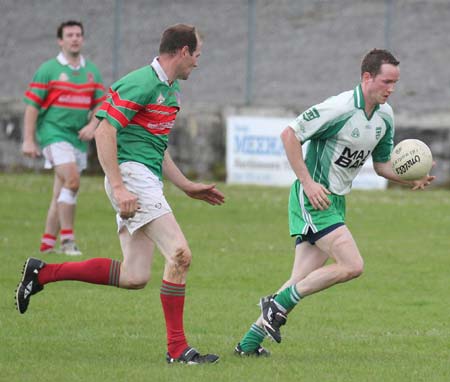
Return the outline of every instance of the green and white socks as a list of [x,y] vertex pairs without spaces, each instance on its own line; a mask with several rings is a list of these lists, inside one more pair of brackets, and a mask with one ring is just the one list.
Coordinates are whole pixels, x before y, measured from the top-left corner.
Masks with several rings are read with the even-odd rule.
[[[263,341],[266,336],[265,330],[254,323],[243,337],[240,342],[241,347],[244,352],[251,352],[257,349]],[[297,290],[295,285],[291,285],[293,286],[288,287],[275,296],[274,300],[278,306],[282,308],[287,312],[291,311],[297,304],[300,301],[301,297]]]
[[251,352],[258,348],[263,341],[266,335],[266,333],[263,328],[260,327],[255,323],[251,325],[251,326],[247,333],[244,336],[240,342],[241,347],[244,352]]
[[288,287],[282,291],[278,294],[275,296],[274,301],[283,307],[288,312],[292,310],[298,303],[300,301],[301,297],[298,292],[295,285],[291,285],[293,286]]

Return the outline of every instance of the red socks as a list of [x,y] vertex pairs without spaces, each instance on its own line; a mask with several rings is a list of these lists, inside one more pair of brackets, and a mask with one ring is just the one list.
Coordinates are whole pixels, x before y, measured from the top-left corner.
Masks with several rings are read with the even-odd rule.
[[[49,252],[53,251],[54,248],[56,243],[57,237],[53,235],[48,233],[44,233],[41,239],[40,252]],[[62,229],[60,232],[60,236],[61,242],[64,242],[68,240],[73,241],[75,240],[74,232],[73,229]]]
[[181,354],[188,346],[184,333],[183,322],[183,314],[185,295],[185,284],[176,284],[163,280],[160,292],[160,296],[164,313],[166,325],[168,352],[172,358],[178,358]]
[[60,234],[61,243],[63,243],[68,240],[70,241],[74,241],[75,239],[74,233],[73,229],[61,229]]
[[57,239],[58,238],[48,233],[44,233],[41,239],[40,252],[49,252],[53,250]]
[[[120,269],[121,263],[120,261],[107,258],[96,258],[78,262],[69,262],[58,264],[47,264],[38,272],[38,283],[43,286],[48,283],[65,280],[73,280],[97,284],[110,285],[119,286]],[[181,354],[188,346],[184,332],[183,323],[183,315],[185,295],[185,284],[176,284],[163,280],[160,292],[160,296],[165,318],[167,334],[167,341],[168,351],[171,357],[178,358]]]
[[69,262],[58,264],[47,264],[39,271],[38,278],[39,285],[44,285],[51,282],[66,280],[72,280],[105,285],[119,286],[120,267],[121,263],[120,261],[107,258],[96,258],[78,262]]

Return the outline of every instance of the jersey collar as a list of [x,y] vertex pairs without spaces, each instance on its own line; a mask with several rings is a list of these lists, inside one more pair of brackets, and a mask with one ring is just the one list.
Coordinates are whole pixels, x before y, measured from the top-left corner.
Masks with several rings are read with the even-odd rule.
[[76,67],[71,65],[70,65],[63,52],[60,52],[57,57],[56,57],[59,63],[64,66],[67,66],[73,70],[79,70],[80,68],[84,68],[86,64],[84,57],[81,54],[80,57],[80,65]]
[[169,80],[164,70],[161,66],[159,62],[159,57],[155,57],[152,62],[151,65],[152,67],[155,71],[160,81],[161,81],[169,85]]
[[[354,92],[354,101],[355,107],[364,111],[365,114],[365,102],[361,84],[359,84],[355,87]],[[366,116],[368,120],[370,120],[375,112],[379,109],[380,105],[378,103],[374,108],[370,116]]]

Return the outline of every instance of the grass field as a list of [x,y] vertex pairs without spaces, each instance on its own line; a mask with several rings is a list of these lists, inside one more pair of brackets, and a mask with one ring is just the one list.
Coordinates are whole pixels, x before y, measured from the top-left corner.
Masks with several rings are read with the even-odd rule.
[[[155,257],[152,280],[144,290],[131,291],[74,282],[48,284],[43,292],[33,297],[28,312],[22,316],[15,311],[13,297],[24,259],[36,254],[50,196],[52,177],[32,174],[16,175],[0,175],[0,333],[0,382],[65,381],[330,381],[450,381],[450,191],[411,192],[405,189],[380,192],[354,192],[347,198],[348,222],[365,260],[365,272],[361,278],[307,298],[291,313],[287,327],[283,327],[283,343],[279,345],[266,340],[265,345],[273,352],[270,359],[240,359],[233,355],[232,349],[258,314],[258,298],[275,290],[290,274],[294,242],[288,237],[286,208],[288,189],[219,185],[228,198],[224,206],[215,208],[189,198],[167,184],[166,195],[190,243],[195,258],[188,278],[185,322],[189,342],[203,352],[216,352],[222,356],[219,364],[200,367],[165,364],[165,327],[159,299],[159,291],[163,262],[161,256]],[[99,177],[84,177],[79,198],[76,227],[79,246],[86,254],[81,258],[100,257],[121,258],[113,214]],[[74,261],[61,255],[44,255],[46,262]]]

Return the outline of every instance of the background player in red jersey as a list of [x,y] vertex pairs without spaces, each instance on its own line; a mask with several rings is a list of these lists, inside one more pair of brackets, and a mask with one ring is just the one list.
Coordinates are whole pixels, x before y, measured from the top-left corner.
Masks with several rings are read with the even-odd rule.
[[16,293],[17,308],[21,314],[26,312],[30,296],[42,290],[44,284],[64,280],[75,280],[130,289],[143,289],[149,280],[154,250],[156,245],[166,259],[160,295],[166,323],[168,352],[166,358],[169,363],[177,362],[190,364],[215,363],[219,357],[213,354],[202,355],[188,344],[184,331],[183,318],[186,276],[192,257],[188,244],[163,194],[162,174],[190,197],[205,201],[212,205],[221,205],[224,201],[224,195],[212,184],[193,183],[185,177],[172,160],[167,149],[168,136],[180,107],[180,92],[178,79],[187,79],[194,68],[201,53],[201,40],[193,26],[177,24],[164,31],[160,45],[160,54],[151,64],[130,73],[112,85],[108,96],[97,115],[102,120],[95,134],[99,158],[106,175],[105,181],[106,191],[117,214],[118,229],[124,262],[105,258],[96,258],[81,262],[57,264],[46,264],[39,259],[29,258],[25,264],[23,276]]
[[76,247],[74,235],[74,220],[77,195],[80,183],[80,174],[87,166],[87,142],[93,139],[98,120],[93,116],[105,97],[101,76],[96,66],[81,55],[84,39],[83,25],[77,21],[66,21],[57,28],[58,45],[62,48],[58,56],[42,64],[37,71],[25,94],[24,100],[27,104],[24,119],[24,138],[22,149],[24,155],[34,158],[41,155],[41,148],[45,159],[45,168],[54,168],[55,173],[52,198],[48,212],[44,233],[41,240],[40,252],[44,253],[53,252],[59,229],[61,237],[61,252],[70,255],[81,255],[81,251]]

